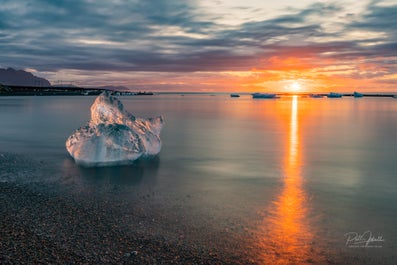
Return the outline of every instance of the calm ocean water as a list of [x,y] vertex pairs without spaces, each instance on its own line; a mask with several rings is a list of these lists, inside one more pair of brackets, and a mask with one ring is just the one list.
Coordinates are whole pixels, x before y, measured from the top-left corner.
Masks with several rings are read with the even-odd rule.
[[42,184],[44,188],[48,185],[57,185],[59,194],[88,194],[94,196],[108,196],[110,200],[141,204],[159,212],[157,225],[162,227],[165,236],[176,236],[183,231],[189,231],[184,240],[204,244],[213,244],[218,248],[227,247],[225,242],[240,242],[245,251],[251,253],[253,261],[284,264],[323,263],[340,263],[395,264],[397,249],[397,120],[397,100],[389,98],[367,98],[317,99],[297,97],[285,97],[274,100],[254,100],[249,95],[231,99],[228,95],[157,95],[153,96],[119,97],[128,111],[138,117],[165,116],[165,124],[161,136],[164,147],[157,158],[130,166],[103,168],[83,168],[76,166],[66,152],[65,141],[70,134],[89,120],[89,109],[95,97],[0,97],[0,155],[22,157],[8,173],[0,172],[0,181]]

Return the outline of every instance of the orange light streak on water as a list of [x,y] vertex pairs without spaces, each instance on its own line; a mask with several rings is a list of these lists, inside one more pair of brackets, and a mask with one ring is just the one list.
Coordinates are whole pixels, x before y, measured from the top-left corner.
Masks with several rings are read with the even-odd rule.
[[278,197],[273,202],[270,207],[269,214],[264,220],[259,245],[261,255],[260,259],[266,264],[305,264],[310,263],[316,260],[311,252],[312,234],[307,218],[308,210],[308,205],[307,196],[303,187],[304,183],[301,170],[302,166],[302,151],[300,141],[298,97],[294,96],[292,99],[289,117],[289,130],[286,136],[286,148],[285,157],[283,165],[283,186]]

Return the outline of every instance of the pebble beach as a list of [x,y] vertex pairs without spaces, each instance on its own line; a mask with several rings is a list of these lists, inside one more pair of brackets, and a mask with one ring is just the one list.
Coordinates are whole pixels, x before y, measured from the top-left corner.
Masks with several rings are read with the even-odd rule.
[[1,240],[0,245],[1,264],[14,264],[18,263],[31,264],[47,263],[66,264],[171,264],[240,264],[249,262],[248,258],[241,255],[234,256],[218,249],[198,244],[190,244],[184,240],[182,233],[176,238],[165,231],[161,232],[164,227],[149,213],[145,213],[145,209],[133,209],[131,213],[126,214],[122,209],[124,205],[118,204],[113,204],[107,201],[79,201],[74,198],[66,198],[48,193],[42,193],[34,189],[14,184],[0,183],[1,214],[2,218],[0,229]]
[[[151,197],[156,195],[145,193],[134,195],[132,201],[102,193],[72,193],[63,191],[57,184],[19,181],[21,174],[28,174],[28,167],[35,163],[35,167],[40,171],[40,163],[21,157],[3,153],[1,161],[2,179],[18,178],[17,180],[0,182],[0,215],[2,216],[0,224],[0,264],[7,264],[198,264],[251,264],[249,252],[225,232],[207,227],[205,223],[201,225],[185,223],[177,202],[174,207],[175,211],[168,209],[161,209],[161,205],[151,204]],[[14,165],[20,165],[18,170]]]

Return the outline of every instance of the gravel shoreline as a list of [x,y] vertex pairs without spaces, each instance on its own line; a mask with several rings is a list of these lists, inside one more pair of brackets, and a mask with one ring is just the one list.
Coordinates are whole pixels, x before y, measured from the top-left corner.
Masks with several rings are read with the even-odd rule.
[[[174,264],[254,264],[250,260],[251,254],[241,246],[244,244],[225,231],[223,225],[213,229],[213,224],[197,212],[192,223],[191,209],[185,207],[181,201],[164,201],[160,198],[156,198],[154,192],[141,186],[128,186],[125,182],[109,184],[96,183],[81,187],[78,181],[80,172],[71,167],[67,168],[68,172],[61,179],[56,175],[52,181],[51,174],[65,174],[61,172],[49,171],[49,164],[24,156],[8,153],[0,153],[0,264]],[[143,169],[139,166],[127,169],[138,176]],[[102,173],[94,170],[95,175]],[[144,169],[150,173],[150,167]]]
[[[1,264],[35,264],[39,263],[88,264],[228,264],[254,264],[247,256],[235,255],[205,246],[185,242],[183,238],[177,239],[159,234],[150,227],[142,230],[142,225],[149,220],[145,219],[154,217],[138,211],[136,215],[129,215],[126,219],[121,205],[98,200],[84,201],[70,197],[60,196],[56,193],[44,193],[22,184],[10,183],[0,183],[1,222],[0,233]],[[135,231],[126,227],[141,227]]]

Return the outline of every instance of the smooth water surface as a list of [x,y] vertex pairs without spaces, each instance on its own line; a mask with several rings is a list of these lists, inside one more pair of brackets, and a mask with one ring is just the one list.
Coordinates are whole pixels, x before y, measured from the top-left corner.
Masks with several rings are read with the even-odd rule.
[[[226,95],[156,95],[151,96],[119,97],[128,111],[138,117],[165,116],[165,125],[161,135],[163,146],[159,156],[151,160],[138,161],[135,165],[103,168],[84,168],[76,166],[66,152],[65,141],[70,134],[89,120],[89,109],[95,97],[0,97],[0,154],[4,157],[11,156],[22,157],[8,173],[0,173],[0,181],[27,183],[56,184],[63,195],[87,194],[132,204],[144,201],[142,207],[151,207],[161,212],[157,226],[165,228],[161,232],[171,237],[188,230],[185,240],[222,247],[223,238],[240,242],[255,262],[286,264],[327,263],[392,263],[396,261],[393,253],[397,253],[397,231],[394,226],[397,221],[397,100],[389,98],[370,98],[314,99],[294,96],[268,100],[255,100],[248,96],[233,99]],[[347,241],[353,232],[366,238],[370,233],[379,240],[369,242]]]

